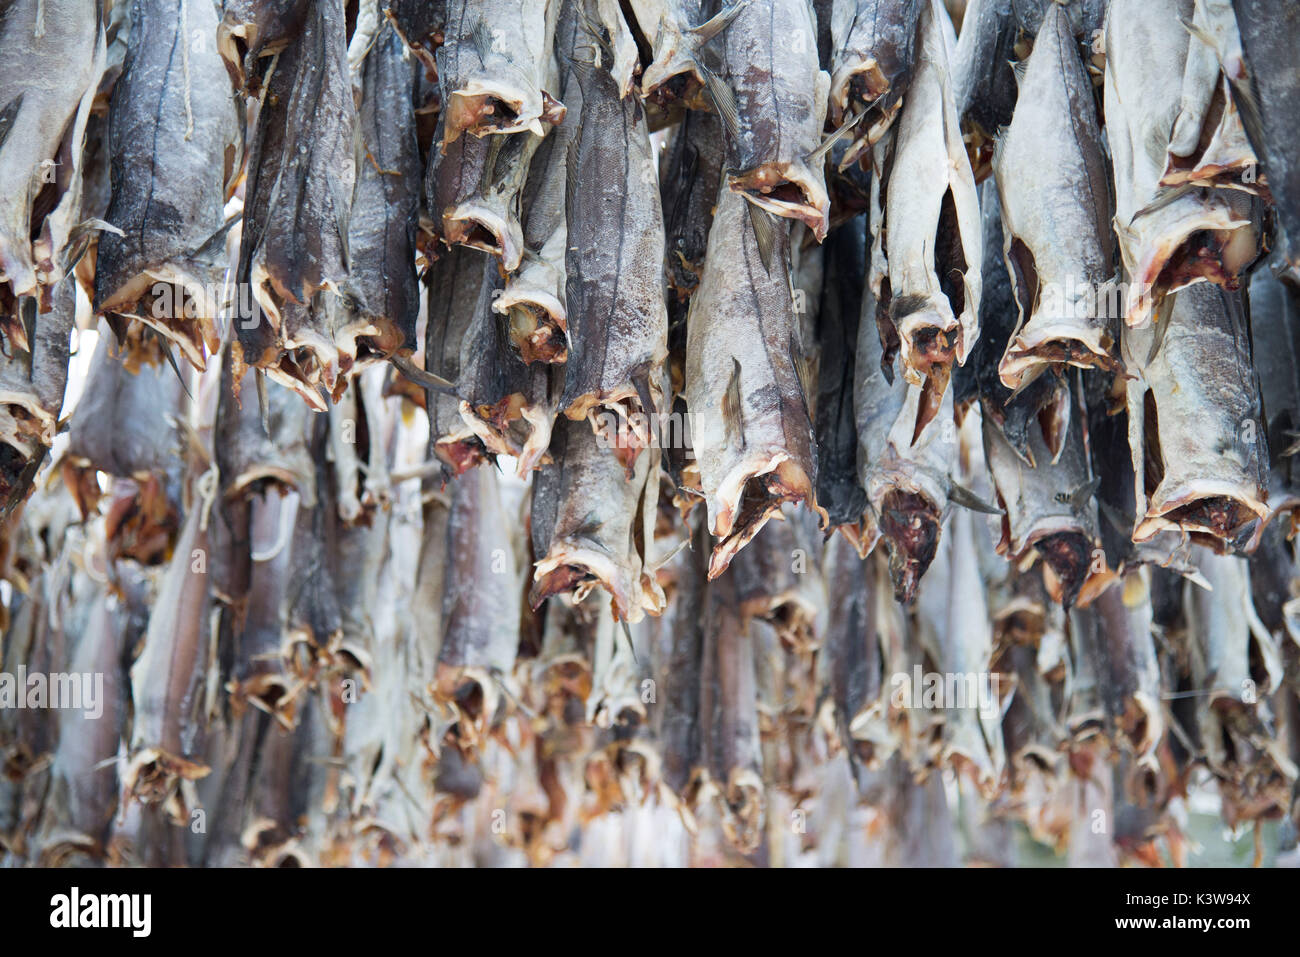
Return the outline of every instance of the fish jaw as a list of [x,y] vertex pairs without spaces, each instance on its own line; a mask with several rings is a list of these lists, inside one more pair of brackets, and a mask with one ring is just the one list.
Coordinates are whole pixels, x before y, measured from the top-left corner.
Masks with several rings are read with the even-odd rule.
[[1123,362],[1115,355],[1113,341],[1105,325],[1065,318],[1048,318],[1035,315],[1012,341],[999,363],[999,377],[1004,385],[1013,391],[1049,369],[1059,369],[1062,365],[1123,373]]
[[888,550],[890,576],[897,601],[906,604],[911,602],[921,579],[935,557],[941,532],[941,510],[934,505],[930,497],[902,488],[893,488],[885,493],[878,509],[877,523]]
[[[525,265],[522,270],[508,279],[505,289],[492,303],[493,311],[508,317],[510,338],[526,365],[536,361],[548,363],[563,363],[567,357],[567,312],[565,304],[555,292],[556,282],[538,282],[539,277],[531,275],[530,265]],[[553,276],[553,271],[549,266],[538,264],[537,270],[544,269]]]
[[804,223],[820,242],[825,238],[829,225],[830,204],[823,177],[814,174],[803,161],[772,161],[748,170],[733,173],[728,178],[728,187],[758,207],[774,215],[797,220]]
[[722,574],[736,555],[786,502],[806,504],[817,513],[823,527],[830,521],[824,510],[816,506],[812,483],[806,471],[784,449],[773,452],[756,450],[739,460],[723,478],[715,495],[709,498],[710,528],[713,535],[721,540],[715,547],[710,559],[708,576],[711,581]]
[[1203,477],[1177,483],[1162,482],[1151,497],[1146,514],[1133,531],[1133,542],[1146,542],[1162,530],[1179,530],[1189,533],[1203,533],[1225,541],[1236,536],[1243,525],[1254,520],[1266,520],[1270,511],[1264,499],[1267,493],[1262,489],[1252,491],[1241,483],[1216,478]]
[[598,584],[609,593],[614,616],[617,620],[632,623],[642,620],[647,612],[656,616],[663,611],[666,601],[664,594],[651,577],[618,562],[602,549],[574,540],[561,540],[553,543],[547,556],[536,564],[533,587],[529,595],[530,605],[536,610],[546,598],[570,591],[578,603]]
[[562,122],[566,111],[564,106],[543,91],[530,89],[498,79],[474,78],[448,96],[444,144],[450,144],[465,132],[481,137],[488,135],[530,132],[539,136],[545,135],[547,125],[557,125]]

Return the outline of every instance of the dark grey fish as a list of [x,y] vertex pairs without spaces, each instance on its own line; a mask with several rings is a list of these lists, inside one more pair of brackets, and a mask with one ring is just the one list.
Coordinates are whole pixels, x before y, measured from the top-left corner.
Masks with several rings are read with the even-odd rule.
[[236,91],[252,94],[257,93],[264,78],[259,60],[280,53],[302,34],[317,0],[223,0],[221,21],[216,29],[216,43]]
[[873,142],[879,139],[898,113],[910,83],[917,53],[919,19],[929,0],[834,0],[832,18],[833,63],[830,96],[832,119],[837,124],[857,111],[867,110],[866,121],[857,134]]
[[[468,247],[456,246],[447,250],[432,263],[427,276],[428,294],[428,313],[424,354],[425,369],[452,382],[458,381],[461,374],[462,345],[469,329],[476,319],[481,289],[487,274],[489,256]],[[429,390],[425,405],[430,419],[430,450],[454,476],[485,460],[486,450],[482,441],[460,415],[460,400],[455,396]]]
[[219,56],[211,43],[194,44],[194,35],[210,36],[217,26],[216,10],[210,3],[191,0],[141,0],[134,4],[128,48],[121,76],[114,85],[109,117],[109,147],[112,158],[112,200],[103,218],[115,229],[105,229],[98,243],[94,297],[96,310],[135,317],[166,335],[198,370],[206,367],[206,353],[216,353],[219,343],[220,290],[225,269],[224,206],[239,171],[242,147],[239,114]]

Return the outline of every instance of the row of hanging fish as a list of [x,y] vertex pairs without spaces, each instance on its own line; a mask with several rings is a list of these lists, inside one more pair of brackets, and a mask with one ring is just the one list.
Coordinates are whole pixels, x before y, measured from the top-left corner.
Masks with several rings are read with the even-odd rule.
[[[7,57],[0,75],[0,551],[0,861],[121,865],[1025,863],[1016,834],[1085,864],[1187,863],[1201,853],[1188,821],[1206,808],[1254,834],[1256,863],[1293,855],[1300,815],[1300,573],[1293,544],[1300,489],[1291,472],[1300,420],[1300,128],[1294,59],[1300,12],[1253,0],[552,0],[521,5],[493,0],[19,0],[0,20]],[[15,676],[97,675],[92,701],[67,709],[11,680]]]

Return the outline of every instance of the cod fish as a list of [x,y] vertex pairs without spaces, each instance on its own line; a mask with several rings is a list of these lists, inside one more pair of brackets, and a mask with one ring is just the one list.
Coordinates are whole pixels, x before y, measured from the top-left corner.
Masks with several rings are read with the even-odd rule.
[[[99,4],[93,0],[16,0],[6,6],[0,26],[0,43],[7,52],[0,70],[0,275],[7,284],[6,299],[36,295],[43,313],[52,309],[51,288],[67,271],[62,259],[81,201],[82,147],[89,114],[107,58]],[[12,322],[4,321],[6,338],[13,338]],[[27,348],[28,343],[18,340],[18,348]]]
[[1118,303],[1112,313],[1107,292],[1114,273],[1109,226],[1111,200],[1101,131],[1096,121],[1091,82],[1078,56],[1065,9],[1053,4],[1047,14],[1019,81],[1021,96],[1010,125],[998,141],[993,159],[1004,225],[1004,248],[1021,322],[1001,362],[1001,380],[1013,390],[1044,372],[1065,365],[1116,370]]
[[923,387],[909,384],[895,373],[892,383],[882,362],[883,353],[877,331],[865,318],[875,312],[875,303],[868,286],[863,295],[863,318],[858,329],[857,360],[861,369],[854,392],[858,442],[857,465],[860,484],[865,493],[867,505],[863,515],[859,549],[864,556],[883,536],[889,553],[889,569],[897,600],[910,603],[919,582],[935,556],[951,489],[951,470],[956,460],[956,431],[952,424],[953,406],[951,391],[945,393],[937,415],[918,430],[916,424]]
[[702,94],[706,92],[708,81],[700,61],[706,54],[705,45],[725,29],[750,0],[735,0],[709,17],[710,10],[719,7],[713,0],[632,0],[631,6],[640,30],[651,43],[653,59],[641,75],[640,90],[643,98],[664,108],[679,103],[691,108],[703,107]]
[[[1245,59],[1245,77],[1231,63],[1225,66],[1234,82],[1233,95],[1248,101],[1258,119],[1245,125],[1254,151],[1263,160],[1268,186],[1284,236],[1282,254],[1289,264],[1294,281],[1300,282],[1300,142],[1297,138],[1297,106],[1300,102],[1300,77],[1295,68],[1295,52],[1300,42],[1300,10],[1294,4],[1277,4],[1256,0],[1233,0],[1241,49]],[[1247,104],[1238,104],[1245,115]]]
[[124,792],[148,805],[162,804],[171,819],[188,823],[190,802],[182,789],[182,782],[191,782],[208,774],[211,768],[203,762],[204,735],[210,708],[206,699],[210,681],[209,670],[215,666],[209,576],[209,548],[212,505],[219,492],[216,469],[210,469],[191,483],[192,499],[172,557],[163,574],[144,638],[143,649],[131,668],[132,726],[129,755],[123,777]]
[[985,179],[991,171],[992,150],[997,132],[1011,123],[1018,93],[1013,67],[1021,32],[1014,11],[1014,0],[969,0],[964,14],[952,65],[955,107],[967,140],[967,149],[977,182]]
[[1132,539],[1140,543],[1165,530],[1182,531],[1221,550],[1249,539],[1255,520],[1268,517],[1267,449],[1241,294],[1200,282],[1173,295],[1163,339],[1155,356],[1150,358],[1152,328],[1130,331],[1125,338],[1126,364],[1141,376],[1127,385],[1130,448],[1134,470],[1138,520]]
[[666,601],[650,563],[659,480],[659,463],[650,456],[640,456],[630,477],[602,445],[600,438],[579,422],[559,420],[552,443],[554,464],[543,466],[534,481],[532,508],[532,541],[536,563],[529,600],[535,610],[546,598],[569,591],[580,602],[598,585],[608,591],[616,620],[637,622],[646,614],[659,615]]
[[67,278],[54,290],[53,311],[38,315],[35,301],[30,298],[21,299],[19,308],[32,320],[34,327],[27,350],[17,350],[11,342],[8,354],[0,355],[0,512],[8,511],[30,491],[38,469],[55,440],[68,377],[71,332],[75,321],[75,279]]
[[541,0],[521,5],[503,0],[448,0],[446,7],[445,40],[437,52],[438,77],[444,93],[445,122],[442,139],[444,150],[466,132],[479,136],[529,132],[541,138],[549,125],[562,121],[565,107],[545,88],[560,0]]
[[[460,379],[462,347],[469,329],[478,317],[481,290],[490,267],[487,255],[464,246],[455,246],[444,251],[430,266],[428,273],[427,319],[424,358],[425,370],[453,383]],[[426,398],[426,408],[429,415],[431,452],[451,475],[458,476],[485,459],[486,451],[482,441],[460,414],[460,399],[455,395],[429,389]]]
[[306,441],[306,431],[312,412],[292,391],[275,386],[266,388],[265,428],[254,385],[256,370],[246,370],[238,381],[227,350],[223,355],[221,392],[218,400],[215,433],[216,461],[221,471],[224,500],[248,499],[273,487],[302,493],[309,501],[314,497],[315,470]]
[[1092,478],[1081,415],[1072,415],[1059,455],[1055,456],[1048,450],[1039,421],[1030,422],[1028,437],[1033,466],[1023,461],[992,418],[983,418],[985,458],[1005,514],[996,550],[1020,567],[1032,550],[1038,553],[1052,573],[1047,584],[1054,600],[1071,607],[1092,571],[1095,550],[1100,544],[1097,510],[1092,494],[1098,484]]
[[656,735],[660,743],[663,781],[678,799],[686,799],[700,746],[700,677],[703,661],[706,622],[708,531],[698,513],[687,519],[693,545],[679,556],[677,585],[662,621],[676,625],[665,631],[669,641],[659,682],[663,690],[661,707],[656,710]]
[[236,277],[251,286],[257,313],[239,317],[236,329],[244,363],[263,369],[270,378],[300,393],[314,408],[325,408],[318,391],[321,382],[333,392],[343,359],[321,291],[341,292],[348,277],[349,220],[357,171],[356,113],[346,55],[345,20],[341,0],[313,0],[303,31],[284,51],[272,58],[265,71],[266,96],[261,99],[248,162],[244,219]]
[[357,117],[364,154],[359,161],[348,229],[349,277],[343,288],[356,303],[365,325],[355,333],[364,338],[367,352],[385,355],[400,351],[406,354],[416,348],[416,324],[420,305],[415,263],[415,250],[422,175],[415,116],[416,75],[414,65],[405,60],[403,44],[392,25],[382,25],[362,64],[362,98]]
[[1253,363],[1258,378],[1270,453],[1270,519],[1286,512],[1290,518],[1289,525],[1292,535],[1300,518],[1300,474],[1296,457],[1297,441],[1300,437],[1300,292],[1275,277],[1266,264],[1253,272],[1249,284],[1250,325]]
[[462,418],[490,454],[515,456],[518,460],[518,474],[522,477],[532,471],[546,454],[556,413],[551,366],[545,363],[526,365],[511,347],[505,319],[492,309],[493,296],[501,291],[500,274],[494,261],[488,260],[472,319],[461,343],[457,392],[461,399],[460,412]]
[[815,444],[804,378],[806,371],[787,269],[789,229],[776,227],[770,272],[766,265],[744,200],[734,192],[722,190],[710,233],[704,274],[690,304],[685,392],[691,415],[691,438],[707,506],[710,530],[717,540],[710,564],[710,579],[719,576],[738,552],[785,502],[805,502],[825,523],[827,514],[815,504],[816,471]]
[[825,184],[822,137],[830,79],[818,64],[815,26],[808,0],[773,0],[769,3],[749,3],[742,7],[717,43],[722,57],[721,83],[730,88],[714,93],[730,139],[728,186],[762,211],[800,221],[821,241],[829,228],[829,200]]
[[629,471],[652,437],[644,418],[656,413],[662,404],[662,368],[667,352],[667,314],[663,272],[664,226],[646,117],[639,98],[620,99],[614,78],[605,67],[574,61],[564,94],[581,102],[577,131],[568,147],[566,286],[569,348],[560,407],[569,419],[591,418],[596,429],[595,413],[608,409],[627,427],[628,439],[613,450]]
[[442,639],[431,689],[436,701],[450,708],[456,716],[460,738],[473,745],[485,734],[502,702],[516,657],[521,597],[514,541],[503,511],[497,477],[492,469],[479,468],[452,481],[450,488],[451,505],[445,540],[446,559],[442,609]]
[[175,342],[181,353],[199,371],[206,367],[205,349],[214,354],[220,345],[217,319],[221,306],[219,289],[225,272],[224,206],[238,174],[242,148],[240,120],[220,57],[210,44],[192,44],[192,34],[210,35],[216,28],[216,10],[208,0],[142,0],[134,5],[124,70],[114,85],[109,116],[109,148],[112,158],[112,199],[104,218],[115,229],[105,229],[99,240],[95,274],[96,311],[135,317]]
[[[1209,81],[1192,71],[1187,89],[1183,80],[1190,44],[1201,44],[1179,21],[1191,18],[1193,0],[1158,0],[1152,3],[1116,0],[1109,7],[1105,37],[1106,64],[1104,94],[1107,140],[1112,154],[1116,198],[1115,227],[1128,284],[1124,319],[1130,327],[1148,324],[1161,297],[1194,282],[1207,281],[1234,288],[1240,274],[1258,256],[1259,230],[1253,221],[1253,197],[1242,188],[1190,179],[1179,186],[1162,186],[1178,145],[1170,139],[1175,135],[1198,142],[1176,128],[1184,101],[1210,101],[1205,84],[1223,83],[1217,72]],[[1213,111],[1207,123],[1218,117],[1218,126],[1209,131],[1214,138],[1237,116],[1225,108]],[[1254,155],[1243,153],[1227,163],[1231,166],[1251,167]],[[1239,136],[1240,147],[1249,153],[1249,145]]]
[[924,387],[915,426],[918,435],[937,412],[947,390],[953,363],[964,364],[977,340],[983,254],[978,196],[956,117],[949,78],[949,40],[940,9],[925,8],[921,14],[918,59],[905,108],[896,125],[893,150],[884,190],[884,253],[887,260],[888,288],[877,293],[887,317],[882,326],[887,356],[891,361],[896,342],[901,351],[904,375],[909,383]]
[[[866,125],[857,133],[863,144],[876,142],[893,122],[904,102],[916,65],[919,20],[930,0],[831,0],[831,41],[833,52],[829,95],[832,121],[838,125],[854,113],[866,111]],[[841,169],[855,159],[860,149],[855,145],[841,163]]]

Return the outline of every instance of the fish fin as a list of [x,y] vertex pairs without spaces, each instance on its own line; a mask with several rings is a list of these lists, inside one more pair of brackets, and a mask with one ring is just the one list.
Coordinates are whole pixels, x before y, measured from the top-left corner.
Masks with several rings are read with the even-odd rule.
[[638,665],[640,664],[636,654],[629,626],[627,621],[620,619],[620,624],[628,645],[628,648],[633,658],[634,663]]
[[13,127],[13,123],[19,112],[25,95],[25,91],[18,93],[0,112],[0,147],[2,147]]
[[1173,296],[1165,298],[1157,308],[1153,317],[1154,333],[1150,349],[1146,358],[1145,362],[1148,366],[1157,356],[1169,327],[1172,323],[1172,314]]
[[747,201],[751,223],[755,234],[756,242],[762,263],[766,272],[770,275],[772,264],[772,257],[775,245],[775,226],[772,221],[771,214],[754,204]]
[[479,59],[481,66],[486,66],[485,57],[492,49],[492,41],[491,34],[485,21],[480,19],[472,28],[470,34],[471,45]]
[[689,28],[687,32],[693,35],[700,46],[707,43],[726,29],[744,9],[751,0],[738,0],[696,27]]
[[1096,476],[1065,496],[1065,503],[1076,509],[1082,508],[1094,495],[1100,486],[1101,482],[1100,476]]
[[799,385],[804,398],[805,408],[808,408],[811,380],[810,359],[798,345],[793,331],[789,338],[789,352]]
[[1159,195],[1146,206],[1134,213],[1130,220],[1130,224],[1140,217],[1157,211],[1188,194],[1193,190],[1199,188],[1194,183],[1185,183],[1179,186],[1166,190]]
[[984,501],[971,490],[955,482],[950,482],[948,498],[951,503],[979,513],[991,515],[1001,515],[1005,514],[1003,509]]
[[843,138],[866,114],[869,107],[856,113],[850,117],[837,129],[826,137],[821,144],[806,155],[806,162],[812,164],[821,160],[841,138]]
[[427,389],[449,395],[456,395],[456,385],[449,380],[420,368],[408,359],[399,355],[393,355],[390,360],[400,373],[413,382]]
[[740,448],[744,448],[743,413],[742,398],[740,384],[741,370],[740,361],[733,356],[733,368],[723,398],[721,408],[724,426],[729,441],[734,439]]
[[711,99],[723,125],[728,141],[733,142],[740,136],[740,121],[734,92],[730,86],[712,70],[696,59],[695,64],[703,76]]
[[166,337],[157,330],[150,327],[146,327],[158,343],[171,368],[187,397],[193,402],[193,397],[188,388],[178,364]]
[[34,354],[35,342],[35,332],[37,313],[37,302],[35,297],[24,297],[18,308],[20,322],[23,330],[29,355]]
[[1007,61],[1012,71],[1016,84],[1018,93],[1020,91],[1027,69],[1027,58],[1017,61]]

